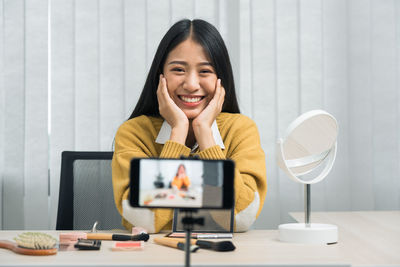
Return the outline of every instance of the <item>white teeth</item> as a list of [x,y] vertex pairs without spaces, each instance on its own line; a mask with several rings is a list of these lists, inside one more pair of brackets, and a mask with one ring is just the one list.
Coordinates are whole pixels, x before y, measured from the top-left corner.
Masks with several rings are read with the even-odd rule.
[[180,96],[181,99],[186,102],[192,103],[199,102],[201,99],[201,97],[190,97]]

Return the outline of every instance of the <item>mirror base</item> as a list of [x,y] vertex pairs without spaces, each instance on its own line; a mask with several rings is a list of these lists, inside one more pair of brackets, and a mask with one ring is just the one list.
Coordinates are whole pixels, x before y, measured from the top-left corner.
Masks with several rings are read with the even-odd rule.
[[283,224],[279,225],[279,240],[285,242],[293,243],[312,244],[332,244],[338,242],[338,228],[336,225],[326,224],[311,223],[307,225],[304,223],[292,223],[290,224]]

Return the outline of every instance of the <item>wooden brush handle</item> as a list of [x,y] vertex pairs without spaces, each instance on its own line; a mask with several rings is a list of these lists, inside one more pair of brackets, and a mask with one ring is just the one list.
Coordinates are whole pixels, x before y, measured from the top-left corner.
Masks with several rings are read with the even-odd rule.
[[[186,239],[184,238],[171,238],[165,237],[162,239],[174,240],[178,241],[176,242],[186,243]],[[189,239],[191,240],[191,244],[194,245],[196,245],[197,240],[195,239]]]
[[87,237],[86,237],[87,239],[100,240],[113,240],[112,238],[112,234],[108,233],[87,233]]
[[[162,237],[164,238],[157,237],[153,239],[155,243],[171,247],[180,249],[181,250],[185,250],[185,241],[182,242],[182,240],[178,238],[170,238]],[[200,248],[192,242],[190,243],[192,243],[190,247],[190,252],[195,252]]]
[[48,249],[31,249],[19,247],[16,243],[6,240],[0,240],[0,248],[4,248],[9,249],[15,252],[16,253],[28,255],[37,255],[42,256],[49,255],[53,255],[57,253],[57,249],[56,248]]
[[168,246],[171,247],[178,248],[178,243],[182,241],[178,240],[180,239],[176,240],[176,238],[168,238],[162,237],[164,238],[159,237],[155,237],[154,240],[155,243]]

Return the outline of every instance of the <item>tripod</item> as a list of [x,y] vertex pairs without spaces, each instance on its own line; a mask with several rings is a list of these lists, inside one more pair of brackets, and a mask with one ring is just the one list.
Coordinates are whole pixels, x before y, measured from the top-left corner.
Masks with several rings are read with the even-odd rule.
[[197,209],[190,208],[186,209],[180,209],[185,215],[182,219],[182,221],[186,235],[185,233],[185,266],[188,267],[190,266],[190,255],[191,239],[191,235],[193,228],[193,226],[197,224],[200,225],[204,225],[204,218],[202,217],[198,218],[194,218],[193,219],[192,214],[197,212]]

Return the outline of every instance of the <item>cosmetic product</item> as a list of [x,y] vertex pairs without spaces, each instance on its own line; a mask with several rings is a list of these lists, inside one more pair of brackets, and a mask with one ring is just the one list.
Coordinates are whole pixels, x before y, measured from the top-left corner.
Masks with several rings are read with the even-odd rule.
[[137,235],[143,233],[147,234],[148,233],[146,229],[142,227],[139,227],[135,226],[137,227],[132,227],[132,231],[131,234],[133,235]]
[[78,239],[78,242],[73,246],[76,248],[80,250],[100,250],[101,245],[101,241],[99,240],[94,240],[82,239]]
[[79,239],[86,239],[86,233],[82,232],[69,232],[67,233],[60,233],[59,236],[59,243],[63,245],[75,244],[78,240]]
[[[231,233],[191,233],[191,238],[200,239],[231,239],[233,238],[233,234]],[[184,238],[186,234],[185,232],[172,232],[166,235],[167,237],[176,238]]]
[[196,237],[198,239],[232,239],[233,235],[232,233],[198,233]]
[[68,232],[66,233],[60,233],[59,236],[59,251],[72,251],[77,250],[74,246],[78,239],[86,239],[86,233],[82,232]]
[[125,251],[142,250],[144,247],[144,241],[117,241],[113,242],[111,249],[114,251]]

